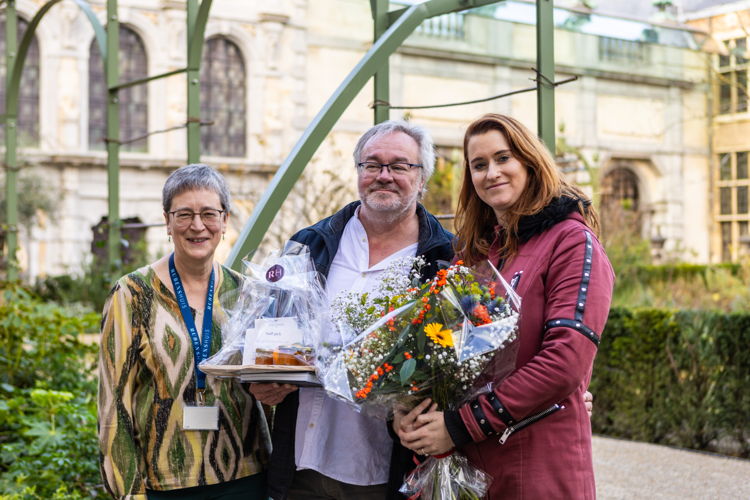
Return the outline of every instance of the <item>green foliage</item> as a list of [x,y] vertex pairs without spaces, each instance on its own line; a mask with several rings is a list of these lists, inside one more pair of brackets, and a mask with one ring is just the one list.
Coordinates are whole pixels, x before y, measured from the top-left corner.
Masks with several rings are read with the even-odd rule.
[[612,304],[617,307],[652,307],[674,309],[737,311],[745,311],[750,301],[750,262],[707,265],[678,262],[673,255],[661,255],[661,264],[652,263],[651,243],[640,235],[639,215],[633,212],[610,210],[611,220],[603,220],[604,237],[603,242],[617,277]]
[[626,438],[720,452],[750,458],[750,429],[747,424],[747,416],[750,412],[750,352],[746,348],[750,339],[750,313],[732,314],[704,311],[675,311],[660,309],[630,309],[616,308],[611,311],[597,357],[590,389],[596,396],[596,408],[592,422],[595,432]]
[[11,386],[3,386],[8,398],[0,401],[0,428],[2,432],[2,444],[0,448],[0,498],[7,499],[64,498],[70,499],[103,497],[98,470],[98,446],[96,434],[96,404],[92,393],[82,397],[69,392],[38,388],[30,389],[16,389]]
[[0,438],[0,499],[77,498],[104,498],[98,471],[98,445],[96,435],[96,411],[95,346],[82,341],[82,334],[98,332],[99,316],[68,311],[56,305],[48,304],[16,285],[7,285],[0,292]]
[[81,274],[66,274],[39,278],[33,286],[33,292],[46,301],[50,301],[67,306],[80,306],[96,312],[102,311],[104,304],[115,281],[120,276],[133,271],[151,262],[145,239],[133,244],[129,256],[129,262],[124,267],[113,272],[108,270],[106,264],[94,256],[84,266]]
[[98,331],[99,316],[95,314],[73,315],[58,306],[44,303],[17,285],[7,285],[0,294],[0,382],[16,387],[31,388],[40,380],[51,380],[56,389],[73,391],[80,390],[83,384],[92,384],[88,377],[92,369],[92,357],[97,347],[82,343],[80,335],[86,332],[90,333]]
[[704,265],[680,263],[657,265],[641,264],[625,265],[613,262],[617,276],[613,305],[621,307],[645,307],[650,306],[662,308],[697,310],[717,310],[727,312],[740,312],[746,310],[750,300],[750,265],[728,263],[713,265]]
[[82,274],[78,275],[66,274],[39,278],[33,286],[33,291],[43,299],[65,305],[80,305],[94,311],[101,311],[111,288],[117,278],[111,273],[106,272],[106,268],[100,268],[92,263],[85,266]]
[[425,207],[433,214],[453,214],[455,211],[455,195],[457,191],[457,184],[461,179],[460,162],[457,157],[453,159],[448,159],[440,155],[436,160],[435,169],[432,176],[428,182],[427,191],[422,202]]

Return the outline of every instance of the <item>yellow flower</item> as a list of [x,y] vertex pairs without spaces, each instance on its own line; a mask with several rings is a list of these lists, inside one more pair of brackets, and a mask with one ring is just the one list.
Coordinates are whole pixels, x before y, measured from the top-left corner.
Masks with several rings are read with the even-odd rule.
[[443,330],[443,325],[439,323],[430,323],[425,326],[424,330],[427,336],[435,343],[443,347],[453,347],[453,341],[452,332],[449,330]]

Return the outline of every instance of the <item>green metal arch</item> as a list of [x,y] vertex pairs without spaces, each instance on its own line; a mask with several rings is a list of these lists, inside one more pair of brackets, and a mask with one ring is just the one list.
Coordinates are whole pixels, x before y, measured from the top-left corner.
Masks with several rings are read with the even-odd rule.
[[[18,98],[22,73],[30,45],[33,41],[36,30],[42,19],[52,7],[63,0],[50,0],[39,9],[30,22],[21,42],[17,49],[15,54],[8,53],[8,64],[13,56],[12,65],[9,69],[6,76],[6,113],[4,117],[6,128],[6,149],[5,153],[7,221],[7,280],[16,280],[18,276],[18,268],[16,258],[17,245],[18,199],[16,195],[18,166],[16,156],[17,145],[16,138],[16,120],[18,112]],[[87,3],[83,0],[73,0],[76,4],[86,15],[95,32],[96,39],[103,54],[107,54],[103,49],[106,45],[106,35],[101,24]],[[8,2],[7,12],[14,18],[12,26],[15,26],[16,9],[14,3]],[[12,42],[6,47],[6,51],[15,47],[16,35],[12,34]],[[6,23],[11,23],[9,17]]]
[[[227,265],[235,269],[239,269],[242,257],[257,249],[276,214],[309,161],[349,104],[370,78],[384,70],[385,78],[376,79],[376,95],[381,92],[387,93],[387,65],[389,56],[399,48],[405,40],[423,20],[444,14],[495,3],[502,0],[430,0],[383,14],[379,11],[389,3],[381,0],[370,0],[374,18],[376,41],[332,95],[312,121],[279,168],[242,230],[226,261]],[[553,21],[553,0],[537,0],[537,59],[541,77],[537,87],[540,136],[550,148],[554,149],[554,86],[543,81],[554,82]],[[387,113],[375,112],[376,122],[387,118]]]
[[[41,20],[53,6],[61,2],[63,0],[50,0],[38,10],[30,22],[19,46],[7,87],[6,102],[6,114],[10,117],[17,117],[18,101],[18,96],[20,85],[21,75],[28,51],[31,44],[36,30]],[[83,11],[93,28],[103,59],[106,58],[106,33],[102,25],[88,4],[82,0],[73,0],[76,5]]]
[[[423,20],[435,14],[427,5],[434,6],[435,0],[426,4],[416,4],[408,7],[374,44],[336,90],[310,124],[276,173],[240,234],[227,259],[227,265],[235,269],[239,268],[242,258],[251,251],[257,249],[276,214],[297,180],[319,146],[331,130],[348,105],[369,80]],[[438,0],[438,3],[449,3]]]
[[208,19],[208,15],[212,4],[212,0],[203,0],[200,5],[191,34],[188,52],[189,57],[187,69],[199,71],[205,32]]
[[228,266],[238,269],[244,256],[258,248],[273,219],[312,156],[351,102],[368,81],[372,77],[386,65],[390,55],[398,49],[406,39],[425,19],[447,13],[497,2],[499,0],[430,0],[420,4],[415,4],[397,11],[388,13],[390,25],[382,34],[332,95],[312,121],[276,173],[243,229],[236,243],[231,250],[226,262]]

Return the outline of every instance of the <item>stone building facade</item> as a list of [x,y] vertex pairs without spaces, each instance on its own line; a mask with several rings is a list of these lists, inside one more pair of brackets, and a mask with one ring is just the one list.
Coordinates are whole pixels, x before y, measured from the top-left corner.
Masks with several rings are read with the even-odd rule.
[[750,34],[750,3],[745,1],[721,3],[717,5],[704,5],[702,9],[686,14],[686,20],[692,26],[711,33],[723,47],[722,53],[713,56],[709,68],[709,80],[711,84],[711,121],[710,128],[711,152],[710,156],[711,172],[707,189],[711,200],[710,209],[714,223],[711,233],[711,250],[716,259],[727,261],[740,259],[750,255],[750,175],[747,158],[750,153],[750,110],[748,106],[748,71],[750,67],[750,55],[747,51]]
[[[576,80],[556,88],[556,119],[562,139],[573,153],[563,158],[566,168],[596,196],[611,197],[642,213],[640,234],[689,260],[703,262],[719,259],[707,236],[712,232],[710,161],[710,55],[701,47],[702,30],[603,15],[575,6],[555,9],[557,80],[578,76]],[[269,180],[316,113],[372,43],[372,20],[366,0],[289,0],[270,2],[213,0],[201,75],[205,121],[202,160],[218,167],[228,176],[235,200],[232,226],[219,254],[225,255]],[[93,31],[73,2],[62,2],[47,15],[37,31],[37,74],[24,84],[27,134],[18,156],[27,171],[40,174],[60,203],[54,217],[39,216],[34,226],[22,231],[20,256],[27,277],[78,271],[90,252],[91,229],[106,213],[106,157],[103,148],[98,63]],[[423,24],[391,58],[391,104],[416,106],[466,101],[533,86],[535,55],[533,2],[507,1],[467,13],[445,16]],[[132,143],[121,153],[121,215],[155,225],[145,233],[150,251],[155,256],[168,250],[160,202],[160,189],[168,173],[185,162],[186,81],[183,74],[149,83],[123,98],[123,141],[170,128]],[[120,0],[121,63],[130,76],[159,74],[186,66],[185,2],[170,0]],[[511,114],[535,129],[536,101],[533,91],[479,104],[431,109],[392,110],[391,117],[406,117],[431,129],[441,154],[455,159],[465,126],[478,115],[491,111]],[[354,100],[318,152],[301,189],[316,191],[324,188],[314,182],[333,170],[342,186],[354,187],[354,168],[350,155],[358,135],[373,122],[371,83]],[[306,222],[312,212],[291,196],[278,220],[279,239]],[[19,0],[16,5],[22,18],[29,20],[43,2]],[[91,4],[104,23],[104,0],[94,0]]]

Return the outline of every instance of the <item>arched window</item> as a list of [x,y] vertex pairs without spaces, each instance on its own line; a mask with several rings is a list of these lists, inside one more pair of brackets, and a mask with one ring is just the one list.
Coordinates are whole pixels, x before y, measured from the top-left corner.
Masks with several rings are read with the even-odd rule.
[[606,175],[602,181],[601,194],[601,228],[604,235],[624,230],[633,231],[633,234],[640,234],[642,221],[639,210],[640,201],[639,196],[638,179],[635,173],[627,167],[617,167]]
[[246,153],[246,86],[245,65],[238,46],[223,36],[207,39],[201,65],[201,120],[214,123],[201,127],[202,154],[224,156],[243,157]]
[[[35,36],[28,50],[22,73],[18,97],[17,139],[20,146],[34,146],[39,144],[39,77],[40,71],[38,42]],[[0,73],[0,114],[4,114],[6,110],[5,106],[6,94],[6,74],[5,51],[6,47],[5,32],[5,18],[3,14],[0,18]],[[18,17],[17,39],[19,45],[28,27],[28,22]],[[4,142],[4,127],[0,127],[0,141]]]
[[610,205],[617,205],[626,210],[633,211],[638,211],[639,199],[638,181],[637,177],[630,169],[622,167],[618,167],[606,175],[602,182],[601,201],[603,206]]
[[[135,141],[131,139],[145,136],[148,131],[148,89],[146,85],[137,85],[119,90],[120,114],[120,140],[124,142],[121,150],[146,152],[148,143],[145,138]],[[89,149],[98,150],[105,149],[107,91],[102,60],[98,45],[95,39],[90,46],[89,69]],[[147,56],[144,44],[138,34],[122,25],[119,31],[120,44],[119,51],[119,82],[127,82],[147,77]]]

